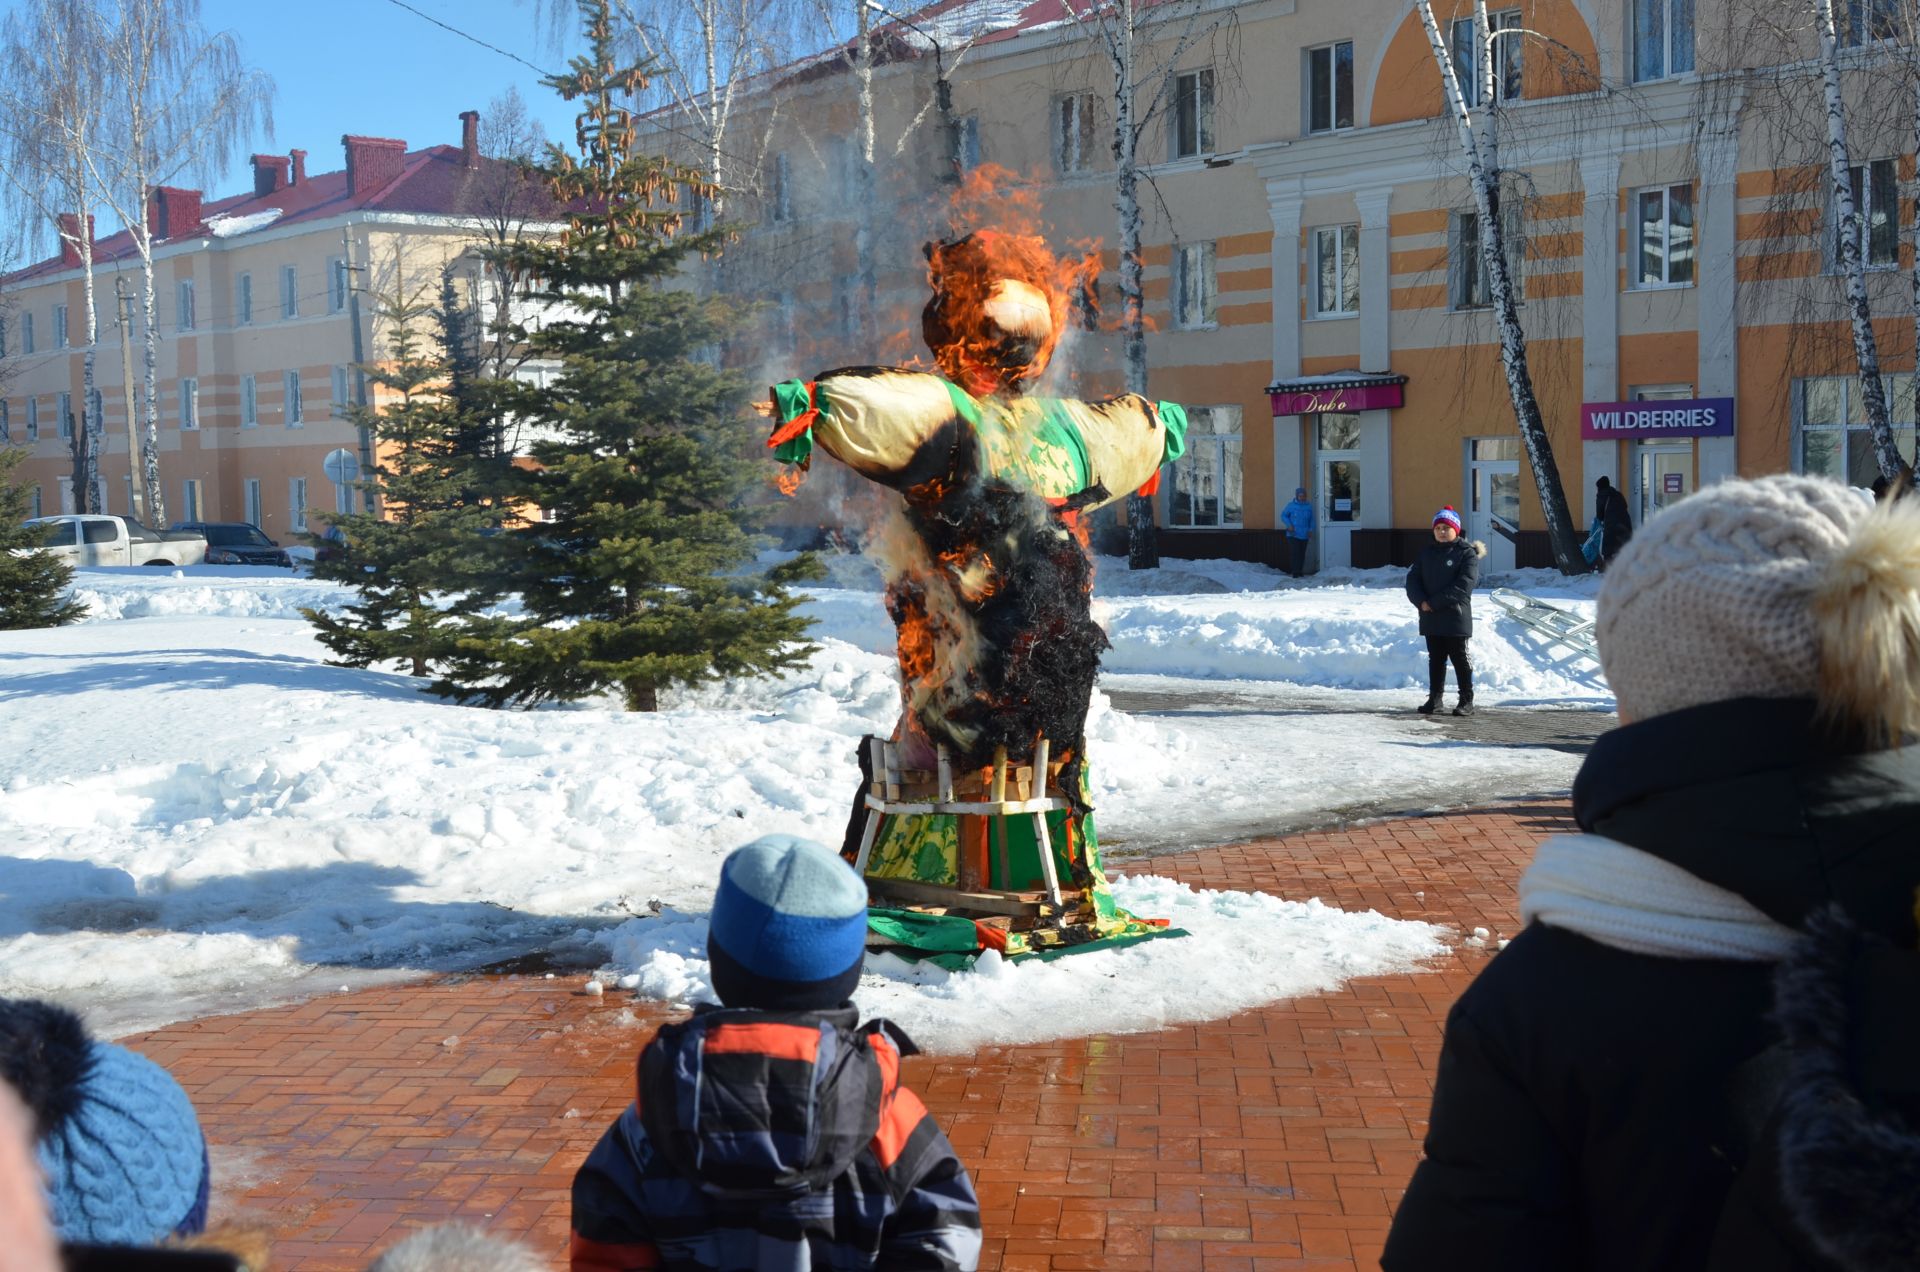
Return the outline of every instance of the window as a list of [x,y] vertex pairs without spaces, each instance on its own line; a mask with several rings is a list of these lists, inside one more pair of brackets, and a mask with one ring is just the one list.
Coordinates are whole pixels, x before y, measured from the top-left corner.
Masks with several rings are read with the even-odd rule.
[[241,377],[241,428],[253,428],[258,426],[258,398],[256,377],[250,373]]
[[1084,172],[1090,169],[1096,149],[1095,130],[1095,96],[1091,92],[1054,97],[1052,105],[1052,142],[1056,172],[1064,174]]
[[1692,186],[1687,184],[1636,191],[1634,197],[1635,287],[1649,287],[1691,284],[1694,280],[1695,243]]
[[39,412],[39,402],[37,398],[31,396],[26,399],[26,439],[29,443],[38,441],[40,428]]
[[350,276],[346,260],[339,258],[329,259],[328,268],[329,291],[328,293],[329,313],[343,313],[348,308],[350,285]]
[[299,312],[298,295],[298,275],[295,265],[285,265],[281,271],[281,306],[283,319],[291,319],[297,317]]
[[[1874,451],[1861,382],[1858,377],[1821,377],[1797,381],[1796,408],[1797,436],[1794,457],[1795,471],[1836,479],[1857,487],[1868,487],[1880,473]],[[1914,463],[1916,442],[1914,386],[1912,375],[1898,374],[1883,377],[1896,448],[1908,464]]]
[[303,408],[300,377],[298,370],[285,371],[283,378],[284,382],[285,423],[287,427],[299,427],[303,422]]
[[769,174],[769,185],[765,210],[768,223],[781,224],[790,221],[792,216],[789,157],[784,151],[774,155]]
[[1859,46],[1870,41],[1890,41],[1899,39],[1901,27],[1900,0],[1846,0],[1844,14],[1836,4],[1836,18],[1840,20],[1839,41],[1843,46]]
[[244,519],[250,524],[259,528],[262,524],[261,480],[249,478],[244,481]]
[[235,319],[237,325],[246,325],[252,323],[252,282],[250,273],[243,272],[236,278]]
[[1359,313],[1359,225],[1320,227],[1313,232],[1313,314],[1320,317],[1351,316]]
[[1213,328],[1217,321],[1217,284],[1215,267],[1216,251],[1214,242],[1178,245],[1173,255],[1173,278],[1174,326],[1183,329]]
[[1175,75],[1173,90],[1173,158],[1188,157],[1211,153],[1214,149],[1214,74],[1211,67]]
[[1166,491],[1165,518],[1169,528],[1202,528],[1237,527],[1243,523],[1243,455],[1241,429],[1241,408],[1237,406],[1190,407],[1186,453],[1172,465],[1171,480],[1163,484]]
[[1632,0],[1633,77],[1635,81],[1651,81],[1694,70],[1694,0]]
[[37,518],[43,515],[43,507],[42,492],[40,487],[37,483],[30,487],[30,517]]
[[55,349],[69,347],[68,306],[64,304],[55,304],[52,311],[52,322],[54,345]]
[[195,522],[203,519],[203,512],[200,481],[196,479],[188,479],[182,481],[182,521]]
[[182,378],[179,382],[178,390],[179,408],[179,425],[182,430],[195,430],[199,428],[198,407],[198,387],[196,378]]
[[331,412],[336,417],[345,418],[350,403],[348,380],[348,367],[336,364],[331,370]]
[[57,436],[62,439],[71,439],[73,435],[72,404],[71,394],[63,392],[57,395],[56,412],[56,424]]
[[196,325],[196,317],[194,287],[193,280],[180,280],[177,285],[177,328],[181,331],[193,330]]
[[35,351],[35,332],[34,319],[32,313],[27,313],[22,316],[22,347],[24,353],[30,354]]
[[11,433],[9,404],[5,399],[0,399],[0,443],[11,443]]
[[0,317],[0,357],[7,357],[7,339],[8,325],[6,319]]
[[1353,127],[1353,46],[1350,40],[1309,50],[1306,54],[1308,63],[1306,79],[1308,95],[1307,116],[1309,134]]
[[[1476,210],[1454,213],[1450,247],[1449,285],[1453,309],[1460,310],[1486,308],[1492,304],[1491,287],[1481,242],[1480,217]],[[1503,243],[1508,275],[1517,301],[1524,297],[1524,269],[1525,247],[1523,221],[1518,205],[1508,203],[1502,207]]]
[[[1849,168],[1848,173],[1856,220],[1856,235],[1863,264],[1871,268],[1896,265],[1898,258],[1898,201],[1896,168],[1894,160],[1884,159]],[[1841,266],[1840,214],[1837,205],[1830,209],[1829,222],[1834,227],[1829,237],[1830,268],[1837,271]]]
[[967,172],[978,168],[981,162],[980,120],[977,114],[970,114],[960,118],[955,125],[958,133],[957,150],[961,171]]
[[306,532],[306,513],[308,505],[307,479],[301,476],[289,479],[289,528],[296,532]]
[[[1489,13],[1489,21],[1495,34],[1492,50],[1496,100],[1502,102],[1521,98],[1524,38],[1518,34],[1501,36],[1500,31],[1521,31],[1521,10],[1512,9]],[[1481,90],[1486,69],[1487,42],[1476,37],[1479,33],[1477,20],[1470,17],[1453,20],[1450,30],[1450,45],[1454,72],[1466,105],[1475,107],[1481,104]]]

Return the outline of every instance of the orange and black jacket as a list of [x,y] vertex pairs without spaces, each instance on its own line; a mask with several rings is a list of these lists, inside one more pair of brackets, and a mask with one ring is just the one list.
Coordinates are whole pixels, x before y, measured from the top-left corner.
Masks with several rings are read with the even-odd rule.
[[871,1268],[970,1272],[978,1266],[981,1238],[977,1198],[965,1169],[920,1100],[897,1081],[901,1057],[914,1051],[911,1041],[886,1021],[860,1024],[852,1006],[834,1012],[783,1014],[706,1008],[685,1022],[663,1027],[640,1055],[637,1099],[608,1130],[574,1178],[572,1272],[627,1272],[634,1269],[758,1269],[762,1272],[857,1272]]

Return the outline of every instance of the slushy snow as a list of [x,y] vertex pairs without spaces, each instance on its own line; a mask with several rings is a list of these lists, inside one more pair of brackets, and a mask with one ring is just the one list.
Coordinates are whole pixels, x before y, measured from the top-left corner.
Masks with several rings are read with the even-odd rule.
[[[110,1032],[538,949],[560,949],[659,997],[694,1001],[705,986],[699,942],[720,856],[757,835],[779,831],[839,843],[856,781],[856,739],[892,728],[898,700],[889,629],[869,564],[848,556],[809,604],[821,648],[804,669],[777,680],[729,682],[671,696],[659,714],[627,714],[604,702],[528,712],[495,712],[434,701],[404,674],[329,667],[299,609],[341,604],[347,593],[290,571],[209,567],[80,571],[74,589],[93,617],[71,628],[0,633],[0,945],[0,994],[60,997]],[[946,1048],[1205,1018],[1416,963],[1439,948],[1432,928],[1256,894],[1190,892],[1153,874],[1146,856],[1375,798],[1439,807],[1492,783],[1514,793],[1566,787],[1576,762],[1560,752],[1454,742],[1410,718],[1295,713],[1181,717],[1117,712],[1097,693],[1088,729],[1101,838],[1129,862],[1121,892],[1140,913],[1171,918],[1195,935],[1045,964],[985,966],[959,976],[876,958],[860,999]],[[1098,591],[1114,641],[1108,683],[1251,695],[1315,684],[1400,704],[1422,670],[1410,610],[1387,571],[1307,587],[1240,563],[1182,563],[1148,577],[1103,560]],[[1595,672],[1562,668],[1483,608],[1475,655],[1489,670],[1482,701],[1611,703]],[[1560,603],[1591,613],[1591,596],[1569,592]],[[1116,967],[1126,967],[1127,994],[1107,993]]]

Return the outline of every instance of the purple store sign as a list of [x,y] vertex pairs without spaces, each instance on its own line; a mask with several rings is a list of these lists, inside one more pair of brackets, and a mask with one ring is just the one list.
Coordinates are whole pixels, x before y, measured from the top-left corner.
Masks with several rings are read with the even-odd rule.
[[1683,400],[1649,400],[1607,403],[1584,403],[1581,408],[1581,436],[1583,440],[1623,440],[1731,436],[1734,432],[1734,398]]

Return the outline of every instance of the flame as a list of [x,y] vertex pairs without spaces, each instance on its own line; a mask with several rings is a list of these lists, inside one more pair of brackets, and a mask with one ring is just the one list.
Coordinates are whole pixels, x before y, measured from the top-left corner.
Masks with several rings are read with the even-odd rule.
[[804,466],[795,464],[786,466],[774,476],[774,484],[781,494],[788,497],[794,497],[806,479],[808,469]]

